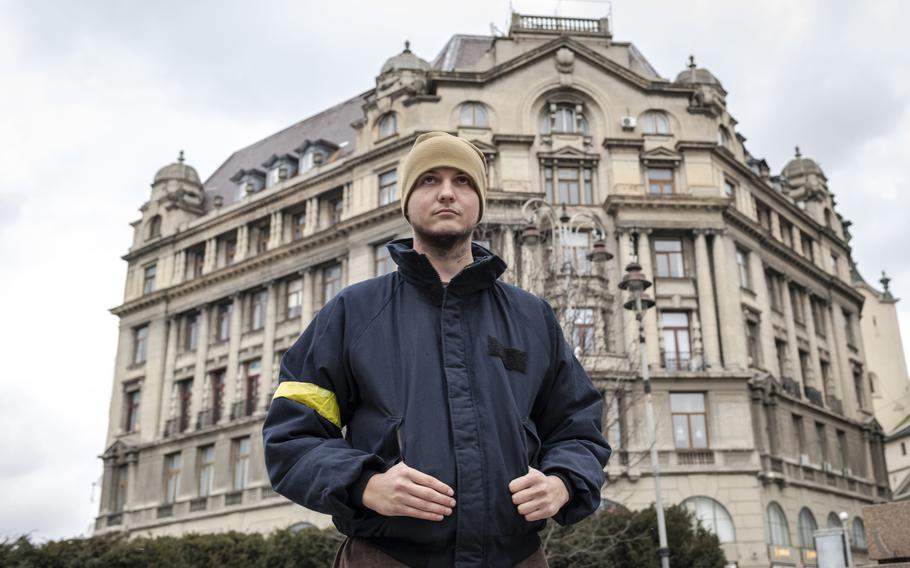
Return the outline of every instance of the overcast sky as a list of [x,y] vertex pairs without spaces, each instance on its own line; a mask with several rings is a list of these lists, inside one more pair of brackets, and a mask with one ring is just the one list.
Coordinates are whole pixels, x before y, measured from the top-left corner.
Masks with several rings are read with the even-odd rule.
[[[0,374],[0,538],[28,533],[39,540],[86,534],[98,509],[98,490],[91,485],[100,478],[113,374],[118,321],[108,310],[121,303],[126,265],[120,258],[132,241],[131,221],[137,219],[156,169],[174,160],[180,148],[205,180],[233,151],[369,88],[385,59],[401,51],[406,38],[414,52],[430,61],[454,33],[489,34],[491,24],[508,29],[509,0],[342,2],[86,1],[0,0],[0,322],[4,373]],[[615,0],[612,5],[614,38],[633,42],[663,76],[671,79],[684,68],[689,54],[719,77],[728,92],[728,105],[752,155],[766,158],[776,174],[792,156],[794,144],[824,168],[841,214],[852,221],[854,255],[864,276],[876,286],[881,269],[889,271],[895,296],[910,297],[910,200],[901,194],[910,183],[910,60],[907,37],[899,23],[910,20],[910,3],[897,0],[856,2],[824,0],[706,1]],[[608,3],[512,0],[516,12],[590,17],[607,14]],[[899,302],[904,344],[910,346],[910,307]]]

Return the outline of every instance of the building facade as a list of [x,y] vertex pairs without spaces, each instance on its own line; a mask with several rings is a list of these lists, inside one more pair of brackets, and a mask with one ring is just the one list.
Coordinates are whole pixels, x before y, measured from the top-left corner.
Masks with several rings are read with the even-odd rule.
[[[263,463],[260,428],[278,379],[278,361],[325,302],[344,286],[394,270],[383,244],[412,233],[400,212],[397,167],[419,133],[441,129],[469,139],[485,153],[489,167],[487,209],[476,235],[510,265],[503,278],[547,298],[562,317],[567,337],[605,397],[605,430],[615,452],[608,466],[603,502],[638,509],[654,502],[641,392],[636,323],[617,287],[627,263],[636,258],[653,282],[656,305],[643,319],[657,414],[657,441],[665,503],[685,503],[721,540],[729,560],[741,566],[813,566],[811,530],[839,522],[837,512],[848,511],[851,534],[862,537],[861,506],[890,499],[881,426],[874,418],[860,318],[864,297],[851,280],[851,250],[821,167],[798,153],[778,175],[747,151],[719,80],[693,61],[672,80],[661,77],[632,44],[614,40],[606,20],[514,15],[509,32],[501,37],[455,35],[431,63],[408,49],[387,61],[369,90],[232,154],[204,183],[182,158],[158,171],[135,227],[123,303],[112,310],[121,322],[104,463],[104,483],[96,531],[159,534],[223,530],[266,531],[300,523],[328,526],[329,518],[290,503],[271,490]],[[588,253],[604,243],[612,258],[596,263]]]

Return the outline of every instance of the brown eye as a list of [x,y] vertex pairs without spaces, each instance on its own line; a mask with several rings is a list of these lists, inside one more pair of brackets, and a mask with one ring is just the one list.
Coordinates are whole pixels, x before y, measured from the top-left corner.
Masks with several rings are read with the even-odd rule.
[[431,183],[435,180],[435,176],[433,175],[425,175],[422,179],[421,183]]
[[457,176],[456,180],[459,184],[466,185],[471,185],[471,180],[468,176],[462,175],[458,176]]

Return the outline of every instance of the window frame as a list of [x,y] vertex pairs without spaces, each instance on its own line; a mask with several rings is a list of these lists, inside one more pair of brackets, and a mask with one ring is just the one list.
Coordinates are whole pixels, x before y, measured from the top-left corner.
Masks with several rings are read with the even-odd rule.
[[[670,126],[669,114],[663,110],[651,109],[642,114],[642,133],[646,135],[662,135],[664,136],[672,134]],[[661,119],[663,126],[663,131],[661,131]]]
[[[239,491],[246,489],[249,484],[249,468],[251,452],[251,436],[247,435],[238,437],[232,439],[232,447],[231,472],[232,490]],[[246,442],[246,446],[244,449],[244,442]]]
[[[593,205],[595,198],[594,193],[596,162],[588,159],[558,159],[549,158],[541,160],[541,178],[544,182],[545,201],[552,205],[582,206]],[[568,185],[563,192],[562,183],[569,184],[575,182],[574,195],[578,196],[574,202],[571,198],[573,194],[572,189]],[[567,177],[563,180],[560,175],[561,171],[566,172],[573,171],[577,177]],[[566,199],[562,199],[564,192]]]
[[[489,128],[489,113],[485,104],[475,101],[464,101],[459,107],[459,117],[458,124],[460,127],[475,128]],[[465,122],[465,112],[470,109],[470,122]],[[478,120],[479,115],[482,119]]]
[[[670,402],[671,424],[673,430],[674,446],[676,450],[708,450],[711,446],[708,417],[708,406],[707,393],[703,391],[669,391]],[[700,395],[702,410],[697,412],[674,410],[673,406],[673,397],[682,395]],[[696,445],[692,417],[701,417],[704,432],[704,445]],[[686,429],[687,445],[683,446],[679,445],[680,440],[677,436],[676,421],[676,417],[684,417],[686,422]]]
[[[659,329],[664,341],[664,368],[668,371],[676,372],[687,371],[691,362],[692,352],[692,344],[691,329],[692,319],[688,310],[661,310],[659,314]],[[681,315],[685,316],[686,322],[685,326],[679,325],[670,325],[665,322],[664,316]],[[680,351],[680,334],[685,332],[685,351]],[[671,351],[666,334],[668,332],[672,333],[673,342],[672,343],[673,348]]]
[[[669,165],[649,165],[645,167],[646,186],[648,195],[658,195],[663,196],[676,194],[676,169]],[[669,172],[669,178],[662,178],[654,177],[655,172]],[[656,192],[654,188],[658,188]]]
[[[679,237],[655,237],[653,246],[655,259],[655,277],[664,278],[686,278],[686,268],[683,239]],[[678,250],[659,250],[658,243],[673,243],[678,244]],[[662,270],[661,263],[662,257],[665,257],[666,267],[666,271]],[[679,274],[674,274],[674,265],[678,266]],[[672,262],[678,255],[678,263]]]
[[398,133],[397,117],[397,113],[391,111],[383,114],[377,122],[377,140],[382,140],[391,137]]
[[[377,174],[378,188],[378,204],[380,207],[391,204],[398,200],[397,193],[397,168],[393,168]],[[391,182],[386,179],[391,173],[392,177]]]
[[182,451],[178,451],[169,453],[164,456],[164,488],[163,503],[168,504],[172,504],[176,502],[180,492],[180,480],[182,469]]
[[[215,450],[215,443],[210,443],[197,447],[197,474],[196,478],[197,484],[197,495],[200,497],[206,497],[211,496],[214,488]],[[207,454],[210,449],[211,461],[207,460]]]

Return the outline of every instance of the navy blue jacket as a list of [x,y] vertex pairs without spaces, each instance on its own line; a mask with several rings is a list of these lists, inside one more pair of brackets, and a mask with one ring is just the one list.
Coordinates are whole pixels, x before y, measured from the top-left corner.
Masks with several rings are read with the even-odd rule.
[[[571,497],[554,518],[561,524],[574,524],[598,508],[604,468],[612,450],[602,434],[602,398],[566,341],[550,304],[525,290],[498,280],[507,263],[483,246],[472,242],[473,260],[445,286],[426,256],[412,249],[413,238],[392,240],[386,245],[399,270],[346,287],[326,303],[281,360],[279,384],[263,427],[265,462],[274,489],[292,501],[316,511],[331,514],[336,527],[346,535],[360,537],[410,566],[511,566],[533,553],[541,544],[537,534],[546,520],[528,522],[518,513],[507,485],[528,472],[528,465],[565,480]],[[453,514],[439,521],[383,516],[361,505],[362,491],[371,476],[385,471],[399,460],[444,482],[455,490]]]

